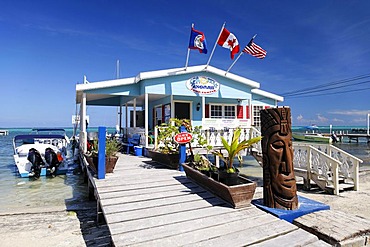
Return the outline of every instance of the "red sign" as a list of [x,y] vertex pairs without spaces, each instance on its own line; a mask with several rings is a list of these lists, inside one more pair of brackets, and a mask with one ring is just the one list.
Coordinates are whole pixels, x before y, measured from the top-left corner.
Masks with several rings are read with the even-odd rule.
[[184,144],[190,142],[192,139],[192,135],[191,133],[183,132],[182,133],[176,134],[174,137],[174,141],[180,144]]

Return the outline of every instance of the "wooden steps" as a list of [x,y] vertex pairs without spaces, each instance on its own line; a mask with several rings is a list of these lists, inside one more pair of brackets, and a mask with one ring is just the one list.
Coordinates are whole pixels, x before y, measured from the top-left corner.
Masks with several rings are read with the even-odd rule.
[[[307,181],[307,170],[303,169],[295,168],[294,172],[296,176],[301,177],[304,179],[304,183],[303,188],[308,191],[313,189],[317,189],[317,187],[331,194],[334,194],[335,189],[333,185],[327,183],[327,181],[321,177],[314,173],[311,173],[311,182],[315,182],[308,184]],[[339,192],[342,192],[348,190],[353,190],[354,188],[354,183],[350,181],[346,181],[343,177],[339,177],[338,182],[339,180]]]

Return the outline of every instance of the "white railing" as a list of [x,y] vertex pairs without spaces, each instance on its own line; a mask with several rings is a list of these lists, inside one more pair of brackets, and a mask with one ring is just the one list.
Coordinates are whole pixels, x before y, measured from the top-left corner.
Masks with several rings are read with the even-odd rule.
[[[222,144],[221,137],[222,137],[230,144],[232,140],[233,134],[236,129],[237,128],[226,128],[223,130],[219,130],[211,129],[203,131],[202,129],[202,135],[206,138],[207,142],[207,144],[215,148],[224,146]],[[254,127],[249,127],[251,128],[241,128],[241,134],[239,138],[240,142],[244,140],[253,139],[251,138],[257,137],[261,135],[260,131]],[[261,154],[262,153],[261,142],[252,145],[252,148],[257,152]],[[244,156],[247,155],[248,150],[244,150],[240,155]]]
[[299,169],[307,171],[307,178],[308,184],[311,179],[311,173],[315,174],[318,177],[325,180],[327,185],[334,187],[334,194],[339,195],[339,177],[338,173],[340,164],[337,160],[331,157],[325,153],[314,147],[310,145],[305,145],[294,143],[293,147],[294,151],[294,157],[293,162],[295,169]]
[[[210,128],[206,130],[201,130],[200,135],[207,141],[207,145],[209,145],[214,148],[218,148],[223,146],[221,139],[222,136],[229,143],[231,143],[234,131],[237,129],[235,128],[225,128],[222,130]],[[261,135],[260,131],[254,127],[248,128],[241,128],[241,134],[239,138],[239,141],[247,140]],[[262,154],[261,142],[257,142],[259,143],[253,144],[252,148],[258,153]],[[160,144],[157,139],[158,135],[158,126],[155,129],[155,147],[158,147]],[[198,141],[197,135],[193,135],[193,139],[192,144],[193,148],[198,146]],[[246,151],[240,155],[244,156],[247,155]]]
[[329,185],[333,185],[335,189],[334,193],[339,194],[339,175],[343,176],[344,179],[352,180],[354,184],[354,190],[359,190],[359,164],[363,161],[356,157],[332,145],[327,144],[305,143],[299,143],[295,142],[293,145],[294,153],[294,158],[293,163],[295,168],[307,170],[307,179],[310,179],[309,175],[311,172],[325,179]]

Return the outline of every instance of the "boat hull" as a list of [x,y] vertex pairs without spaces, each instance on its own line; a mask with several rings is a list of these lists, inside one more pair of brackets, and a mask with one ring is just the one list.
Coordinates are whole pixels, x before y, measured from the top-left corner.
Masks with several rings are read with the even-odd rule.
[[292,138],[293,136],[294,140],[299,141],[316,142],[325,143],[331,144],[332,143],[332,139],[331,137],[316,135],[308,134],[292,133]]

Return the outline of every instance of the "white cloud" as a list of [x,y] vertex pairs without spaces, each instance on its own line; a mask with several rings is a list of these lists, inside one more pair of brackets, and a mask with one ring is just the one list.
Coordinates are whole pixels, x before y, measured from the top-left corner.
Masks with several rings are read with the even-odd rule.
[[320,115],[321,114],[317,114],[317,120],[322,123],[324,123],[328,122],[328,118],[325,117]]
[[337,110],[329,112],[328,112],[329,114],[346,115],[352,115],[350,116],[356,115],[360,115],[365,116],[370,113],[370,110],[358,110],[352,109],[354,110]]

